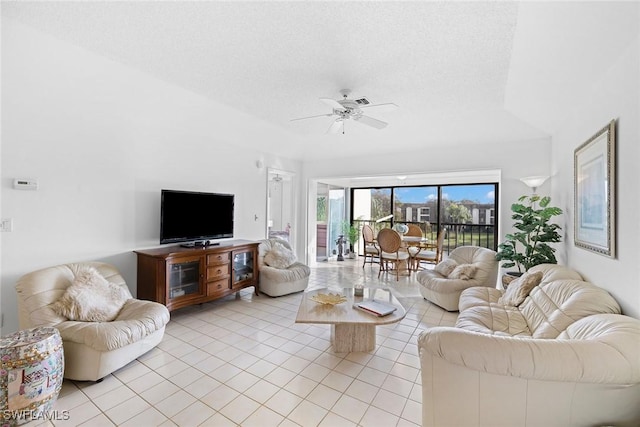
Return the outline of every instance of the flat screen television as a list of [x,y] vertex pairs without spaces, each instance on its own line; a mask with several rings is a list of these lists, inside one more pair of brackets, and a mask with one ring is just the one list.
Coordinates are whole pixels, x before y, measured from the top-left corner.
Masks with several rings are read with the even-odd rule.
[[190,242],[184,246],[208,245],[212,244],[209,240],[228,238],[232,238],[234,230],[234,195],[227,194],[170,190],[162,189],[161,194],[160,244]]

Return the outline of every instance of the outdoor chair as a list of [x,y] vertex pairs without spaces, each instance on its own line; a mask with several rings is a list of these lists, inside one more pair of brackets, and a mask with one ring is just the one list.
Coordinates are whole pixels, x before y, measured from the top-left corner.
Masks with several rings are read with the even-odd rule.
[[380,260],[381,264],[378,276],[379,278],[382,271],[389,272],[389,264],[393,264],[396,274],[396,280],[399,280],[399,275],[400,265],[403,263],[407,264],[409,260],[409,254],[404,250],[401,236],[395,231],[389,228],[383,228],[378,234],[377,242],[381,250],[381,256]]

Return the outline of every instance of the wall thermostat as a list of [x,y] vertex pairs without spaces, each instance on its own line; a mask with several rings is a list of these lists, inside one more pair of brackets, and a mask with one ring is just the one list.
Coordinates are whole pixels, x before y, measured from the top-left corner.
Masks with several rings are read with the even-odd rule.
[[23,190],[37,190],[38,188],[38,181],[34,179],[22,179],[18,178],[13,180],[13,187],[14,189]]

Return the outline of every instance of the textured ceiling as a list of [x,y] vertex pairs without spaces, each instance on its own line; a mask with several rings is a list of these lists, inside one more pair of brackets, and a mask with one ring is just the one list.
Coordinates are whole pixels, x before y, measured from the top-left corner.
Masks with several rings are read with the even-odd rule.
[[[554,111],[542,116],[539,110],[554,104],[554,99],[535,99],[536,89],[564,84],[571,90],[567,77],[580,70],[572,68],[573,57],[556,58],[558,44],[572,55],[588,55],[578,48],[584,32],[602,40],[590,57],[617,50],[606,47],[615,18],[624,18],[636,5],[632,4],[594,29],[593,16],[600,16],[606,5],[595,4],[584,16],[577,12],[583,3],[571,3],[559,12],[546,4],[506,2],[234,2],[201,1],[195,2],[81,2],[3,3],[1,13],[5,16],[204,96],[274,125],[276,145],[262,147],[306,159],[354,155],[362,152],[388,152],[398,140],[408,147],[521,141],[549,136],[556,122],[546,119],[552,114],[555,119],[568,111]],[[355,96],[366,96],[374,103],[396,102],[398,111],[369,114],[391,124],[383,130],[376,130],[351,121],[345,125],[345,135],[324,135],[332,120],[325,117],[293,123],[289,119],[331,112],[318,98],[323,97],[339,98],[342,88],[351,88]],[[537,61],[561,61],[559,75],[531,72],[526,61],[529,48]],[[637,34],[637,22],[632,30],[617,35],[619,44]],[[568,45],[550,36],[559,34],[575,44]],[[512,62],[516,58],[518,75],[513,75]],[[534,99],[517,98],[520,92]],[[592,77],[584,69],[581,76]]]

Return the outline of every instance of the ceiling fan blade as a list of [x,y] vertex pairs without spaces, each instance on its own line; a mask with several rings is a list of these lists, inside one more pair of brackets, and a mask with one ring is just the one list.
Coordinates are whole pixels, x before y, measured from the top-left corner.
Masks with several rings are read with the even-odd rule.
[[339,118],[334,121],[329,128],[326,133],[329,134],[334,134],[339,133],[340,129],[343,125],[344,121],[343,120]]
[[289,120],[292,121],[304,120],[308,119],[322,117],[328,117],[334,115],[331,113],[327,114],[324,114],[312,116],[299,118]]
[[344,108],[340,103],[333,99],[329,98],[320,98],[320,101],[323,102],[328,105],[332,108],[337,110],[344,111]]
[[385,128],[388,124],[388,123],[383,121],[366,116],[363,115],[357,118],[354,117],[354,120],[367,125],[373,127],[377,129],[381,129]]
[[392,103],[384,103],[382,104],[373,104],[362,106],[360,106],[360,109],[374,109],[377,111],[383,112],[392,111],[396,110],[398,107],[396,104]]

